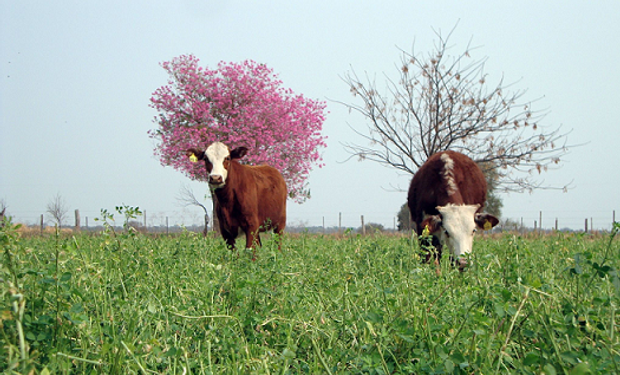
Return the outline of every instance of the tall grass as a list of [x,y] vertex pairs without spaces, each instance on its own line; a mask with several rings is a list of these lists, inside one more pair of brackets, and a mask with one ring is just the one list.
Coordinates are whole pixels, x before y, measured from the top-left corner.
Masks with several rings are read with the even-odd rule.
[[89,236],[60,236],[19,238],[12,225],[2,228],[2,305],[0,309],[0,370],[7,373],[204,374],[268,374],[327,373],[402,374],[419,373],[448,374],[495,373],[556,374],[619,373],[618,307],[620,303],[618,242],[611,235],[603,238],[561,234],[529,240],[514,235],[476,240],[470,268],[462,274],[445,261],[438,276],[433,265],[420,264],[417,242],[407,237],[362,237],[351,234],[341,238],[307,235],[285,237],[282,253],[274,240],[267,240],[254,263],[249,252],[230,253],[219,239],[205,239],[189,232],[175,237],[151,237],[128,232]]

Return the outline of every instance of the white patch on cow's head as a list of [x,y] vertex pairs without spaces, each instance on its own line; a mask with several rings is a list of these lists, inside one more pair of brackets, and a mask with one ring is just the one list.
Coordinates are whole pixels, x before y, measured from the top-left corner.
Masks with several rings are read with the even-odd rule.
[[453,171],[454,171],[454,162],[450,156],[446,153],[443,153],[440,158],[444,165],[443,166],[441,173],[447,186],[447,193],[449,196],[454,195],[458,191],[458,187],[456,184]]
[[205,152],[205,156],[211,164],[213,168],[209,171],[208,180],[211,185],[216,188],[220,188],[225,185],[228,172],[225,165],[230,161],[230,150],[226,145],[220,142],[215,142],[208,147]]
[[437,207],[442,217],[442,230],[439,236],[440,242],[448,246],[455,259],[462,255],[470,253],[472,250],[474,233],[476,228],[475,217],[476,212],[480,206],[478,205],[457,205],[447,204],[449,205]]

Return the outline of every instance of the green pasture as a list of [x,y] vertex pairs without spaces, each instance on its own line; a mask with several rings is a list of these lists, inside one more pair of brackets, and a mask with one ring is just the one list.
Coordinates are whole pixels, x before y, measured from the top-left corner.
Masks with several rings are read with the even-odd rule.
[[419,261],[419,249],[414,237],[377,235],[362,237],[352,233],[339,237],[312,235],[286,235],[281,253],[273,239],[266,239],[254,263],[247,252],[230,253],[219,238],[205,238],[193,233],[159,237],[111,229],[96,235],[20,236],[12,224],[0,229],[2,265],[0,271],[0,371],[9,374],[520,374],[591,374],[620,373],[620,279],[620,245],[613,233],[601,236],[559,234],[527,239],[516,235],[476,238],[470,269],[462,274],[443,261],[440,271]]

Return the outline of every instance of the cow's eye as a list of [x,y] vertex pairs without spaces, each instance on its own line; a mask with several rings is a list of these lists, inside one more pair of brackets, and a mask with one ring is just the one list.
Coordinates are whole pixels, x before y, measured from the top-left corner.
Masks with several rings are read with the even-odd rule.
[[472,233],[474,234],[478,231],[476,230],[478,229],[474,228]]
[[445,236],[449,238],[450,236],[449,232],[445,229],[443,229]]

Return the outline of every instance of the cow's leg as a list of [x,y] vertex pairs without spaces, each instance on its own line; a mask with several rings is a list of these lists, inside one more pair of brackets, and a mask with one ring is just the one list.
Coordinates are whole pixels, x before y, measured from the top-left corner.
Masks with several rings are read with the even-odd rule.
[[283,233],[283,229],[279,227],[275,227],[273,232],[276,236],[276,240],[278,245],[278,250],[281,251],[282,237]]
[[430,263],[431,259],[432,259],[435,266],[435,271],[437,275],[441,275],[440,265],[440,261],[442,253],[442,245],[438,237],[433,235],[431,240],[425,238],[420,241],[420,246],[424,249],[425,253],[424,263]]
[[433,241],[434,253],[433,255],[434,259],[435,271],[437,275],[437,276],[441,275],[440,261],[442,256],[442,245],[440,241],[437,237],[433,236]]
[[232,237],[225,238],[226,244],[227,242],[227,247],[232,251],[236,250],[235,249],[236,238],[235,240],[235,238],[231,236]]
[[235,249],[236,231],[233,235],[232,231],[224,230],[226,229],[221,228],[221,234],[224,239],[226,243],[228,248],[232,251],[236,250]]
[[254,247],[254,243],[255,231],[248,229],[249,230],[245,230],[246,242],[246,251],[247,249],[251,249]]
[[430,263],[431,259],[437,263],[441,258],[441,244],[438,238],[433,235],[430,239],[427,237],[421,239],[419,243],[421,248],[423,251],[424,259],[423,263]]
[[259,233],[259,229],[258,225],[249,225],[245,231],[246,237],[246,249],[252,249],[252,260],[256,260],[256,246],[262,246],[260,239]]
[[442,254],[442,245],[438,237],[434,236],[433,235],[433,239],[432,244],[434,248],[434,255],[436,263],[437,263],[441,260]]
[[248,230],[248,232],[246,232],[246,249],[252,249],[258,246],[262,246],[262,245],[258,231],[259,230]]
[[262,247],[262,243],[260,237],[259,231],[257,230],[255,237],[255,246],[251,247],[253,248],[253,260],[256,260],[256,248],[258,247]]

